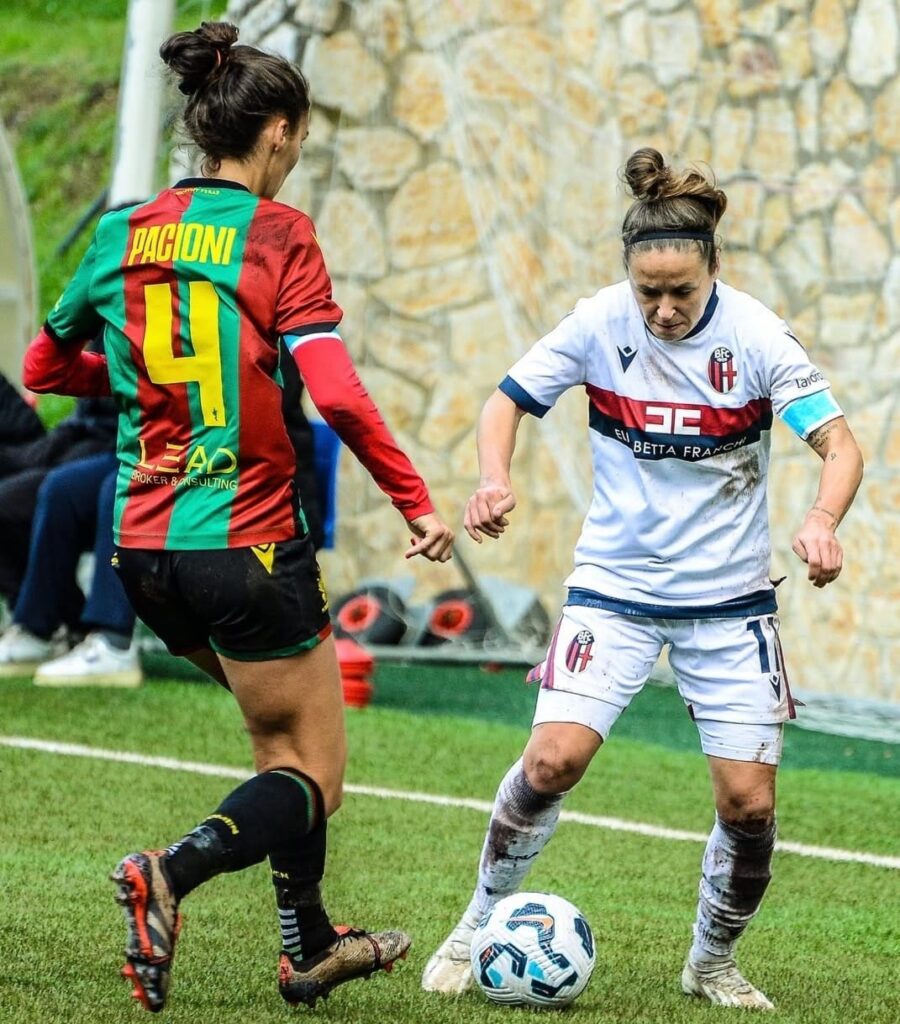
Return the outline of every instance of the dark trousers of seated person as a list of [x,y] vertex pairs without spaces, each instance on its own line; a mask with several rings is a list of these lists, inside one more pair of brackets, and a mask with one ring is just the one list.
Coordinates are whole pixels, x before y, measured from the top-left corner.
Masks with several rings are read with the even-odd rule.
[[27,568],[30,537],[39,490],[49,471],[44,467],[20,472],[0,481],[0,597],[4,598],[10,609],[15,605]]
[[[27,568],[13,612],[13,621],[41,638],[49,638],[61,624],[76,634],[99,630],[130,637],[136,617],[112,566],[115,483],[118,461],[115,454],[108,453],[68,463],[49,472],[39,489],[29,545]],[[94,570],[87,597],[82,593],[77,580],[78,563],[82,554],[89,551],[94,553]]]
[[15,604],[28,566],[30,537],[41,485],[54,467],[114,450],[114,439],[85,431],[77,425],[71,426],[64,423],[51,432],[28,443],[0,444],[0,595],[11,609]]

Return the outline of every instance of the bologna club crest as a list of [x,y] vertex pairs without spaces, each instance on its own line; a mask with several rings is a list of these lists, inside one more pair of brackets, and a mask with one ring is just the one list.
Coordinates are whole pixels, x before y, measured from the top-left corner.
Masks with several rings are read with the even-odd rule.
[[735,367],[733,354],[727,347],[719,346],[713,351],[708,363],[708,377],[711,384],[719,393],[728,393],[734,388],[738,375]]
[[567,647],[565,660],[566,666],[570,672],[581,672],[585,670],[592,659],[591,651],[594,643],[594,635],[588,630],[580,630]]

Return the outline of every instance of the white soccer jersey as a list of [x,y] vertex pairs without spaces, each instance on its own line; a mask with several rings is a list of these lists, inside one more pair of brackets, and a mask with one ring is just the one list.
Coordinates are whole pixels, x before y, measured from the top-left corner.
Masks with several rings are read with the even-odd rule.
[[575,569],[566,582],[583,600],[624,613],[679,617],[709,614],[751,614],[775,608],[771,580],[766,486],[773,410],[801,437],[841,414],[828,384],[784,322],[754,298],[717,281],[701,321],[683,341],[660,341],[648,331],[627,280],[578,302],[574,310],[512,367],[499,388],[522,408],[540,418],[570,386],[584,386],[587,393],[594,480],[593,499],[575,551]]

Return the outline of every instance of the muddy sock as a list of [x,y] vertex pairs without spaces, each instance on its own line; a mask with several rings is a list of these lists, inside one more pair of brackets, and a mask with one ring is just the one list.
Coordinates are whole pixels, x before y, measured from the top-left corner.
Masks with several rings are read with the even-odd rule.
[[529,783],[521,759],[509,769],[498,789],[487,834],[483,846],[476,889],[467,911],[482,916],[500,899],[518,890],[533,862],[555,831],[564,794],[544,795],[535,791]]
[[735,943],[758,910],[771,876],[771,862],[776,833],[775,821],[760,834],[751,834],[724,822],[718,817],[710,835],[703,860],[696,920],[693,929],[694,938],[690,953],[691,963],[711,966],[733,959]]

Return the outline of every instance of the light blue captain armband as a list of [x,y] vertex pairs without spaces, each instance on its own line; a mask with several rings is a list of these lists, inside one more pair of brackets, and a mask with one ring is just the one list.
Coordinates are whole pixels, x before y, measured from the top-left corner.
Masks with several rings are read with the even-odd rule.
[[549,411],[550,407],[542,404],[535,399],[513,379],[507,375],[499,385],[498,389],[514,402],[518,407],[538,418],[542,418]]
[[289,352],[293,353],[299,346],[312,341],[324,338],[331,338],[342,342],[342,338],[335,324],[320,324],[301,329],[297,331],[284,334],[283,338]]
[[826,389],[814,394],[801,396],[788,404],[780,413],[780,418],[798,435],[805,440],[811,432],[830,420],[844,414],[832,396],[830,389]]

